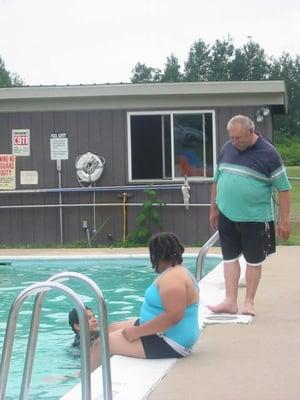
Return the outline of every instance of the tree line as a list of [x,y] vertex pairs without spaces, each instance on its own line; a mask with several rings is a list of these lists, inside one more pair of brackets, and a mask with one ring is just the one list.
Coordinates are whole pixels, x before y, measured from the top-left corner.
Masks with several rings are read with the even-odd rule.
[[[213,44],[208,44],[202,39],[196,40],[189,49],[187,58],[182,69],[177,58],[174,53],[167,57],[163,70],[139,62],[133,67],[130,79],[132,83],[180,82],[232,81],[284,80],[286,85],[288,100],[288,114],[283,116],[274,115],[274,131],[282,136],[290,136],[299,138],[300,134],[300,55],[293,56],[285,52],[278,58],[268,56],[263,48],[250,38],[242,47],[235,48],[232,37],[221,40],[217,39]],[[0,87],[23,86],[24,82],[17,74],[8,72],[0,55]]]
[[206,43],[201,39],[194,42],[190,48],[187,58],[182,69],[177,57],[173,53],[167,57],[163,70],[138,62],[132,70],[131,83],[182,82],[232,81],[284,80],[286,85],[288,100],[288,114],[284,116],[274,116],[274,130],[281,135],[300,135],[300,55],[292,56],[284,51],[281,56],[277,58],[268,56],[263,48],[257,43],[250,39],[242,47],[235,48],[231,37],[221,40],[217,39],[212,45]]
[[3,60],[0,55],[0,87],[5,88],[3,87],[21,86],[24,84],[23,80],[20,78],[18,74],[9,72],[6,68],[5,65],[4,60]]

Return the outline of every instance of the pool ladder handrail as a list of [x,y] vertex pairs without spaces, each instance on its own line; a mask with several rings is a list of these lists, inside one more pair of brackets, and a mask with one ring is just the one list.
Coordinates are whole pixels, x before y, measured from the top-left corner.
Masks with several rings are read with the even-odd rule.
[[110,353],[109,345],[108,324],[107,311],[106,307],[106,303],[103,295],[97,284],[90,278],[78,272],[67,271],[65,272],[58,273],[48,279],[50,281],[65,281],[70,279],[74,279],[82,282],[94,292],[97,301],[98,313],[98,317],[99,335],[101,350],[101,355],[100,353],[102,370],[103,392],[103,400],[112,400],[112,383],[111,376]]
[[[25,300],[32,294],[43,294],[52,289],[56,289],[72,299],[75,304],[78,314],[80,326],[83,326],[82,334],[80,338],[81,348],[81,366],[82,376],[84,380],[84,384],[82,387],[82,399],[91,399],[90,366],[90,350],[88,321],[84,304],[79,297],[73,290],[58,282],[50,282],[46,281],[44,282],[36,283],[24,289],[16,298],[13,302],[10,308],[3,346],[0,368],[0,400],[4,400],[7,383],[16,327],[17,317],[21,307]],[[20,400],[28,399],[29,393],[28,387],[21,387]],[[39,326],[39,321],[35,322],[32,318],[31,327],[37,330]],[[31,350],[28,348],[29,344],[29,340],[28,339],[27,354],[30,354]]]
[[197,282],[198,282],[203,278],[205,270],[205,263],[208,251],[218,240],[219,238],[219,233],[217,230],[208,240],[202,247],[199,252],[196,261],[195,277]]
[[[112,400],[112,395],[110,357],[108,335],[108,329],[106,305],[102,293],[96,283],[86,276],[76,272],[63,272],[55,275],[43,284],[49,284],[65,288],[65,291],[72,293],[71,299],[75,295],[77,306],[76,308],[78,313],[80,326],[82,326],[80,338],[81,360],[81,384],[82,400],[91,400],[90,363],[90,343],[88,323],[85,306],[77,294],[71,288],[54,281],[65,281],[73,278],[83,282],[95,292],[98,305],[98,309],[101,347],[103,350],[101,353],[103,388],[104,400]],[[36,347],[40,317],[42,303],[46,293],[40,290],[36,296],[32,317],[23,374],[20,399],[27,399],[29,395],[29,390]],[[8,367],[5,379],[5,386],[7,381]],[[34,284],[35,288],[40,284]],[[2,361],[1,363],[1,371],[2,369]],[[81,315],[83,312],[83,318]]]

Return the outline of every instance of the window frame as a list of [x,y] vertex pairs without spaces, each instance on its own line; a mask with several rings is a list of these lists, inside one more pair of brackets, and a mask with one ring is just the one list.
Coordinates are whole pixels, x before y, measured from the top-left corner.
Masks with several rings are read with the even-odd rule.
[[[212,117],[212,128],[213,150],[213,173],[215,173],[216,165],[216,119],[216,112],[214,109],[210,109],[184,110],[178,109],[178,110],[146,111],[133,111],[127,112],[127,150],[128,158],[127,156],[128,166],[128,182],[132,183],[151,182],[182,182],[184,179],[184,177],[175,177],[174,150],[174,114],[200,114],[211,113]],[[171,167],[172,175],[171,179],[132,179],[132,160],[131,137],[131,117],[136,115],[170,115],[171,143]],[[210,181],[214,178],[210,177],[200,177],[191,176],[193,177],[188,177],[189,181]]]

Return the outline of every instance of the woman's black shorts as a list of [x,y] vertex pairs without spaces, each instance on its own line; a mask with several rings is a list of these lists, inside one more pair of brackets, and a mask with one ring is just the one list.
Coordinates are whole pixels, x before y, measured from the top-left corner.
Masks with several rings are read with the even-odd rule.
[[230,220],[223,214],[219,211],[218,227],[223,257],[224,261],[236,260],[242,253],[247,263],[251,265],[260,265],[268,255],[274,253],[276,248],[275,243],[275,234],[274,221],[264,222],[235,222]]
[[[154,335],[143,336],[139,339],[141,339],[145,354],[147,359],[151,359],[172,358],[179,358],[184,357],[172,348],[163,338],[156,334],[152,334]],[[138,318],[134,324],[135,326],[140,325]]]

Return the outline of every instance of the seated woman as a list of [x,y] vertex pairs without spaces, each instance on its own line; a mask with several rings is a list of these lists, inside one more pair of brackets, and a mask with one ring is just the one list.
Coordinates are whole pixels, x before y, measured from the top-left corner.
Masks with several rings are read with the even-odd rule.
[[[69,324],[75,334],[75,336],[74,340],[72,344],[72,347],[77,348],[79,348],[80,344],[80,327],[78,314],[76,309],[74,307],[69,313]],[[86,312],[88,319],[88,320],[89,327],[91,346],[99,336],[99,329],[98,322],[94,314],[93,310],[89,307],[86,306]]]
[[[199,337],[198,307],[199,301],[199,291],[197,283],[192,275],[182,264],[182,255],[185,249],[173,233],[159,233],[151,238],[149,245],[150,259],[153,267],[158,274],[158,276],[145,292],[145,298],[141,308],[139,319],[133,319],[115,323],[110,326],[109,337],[110,355],[121,355],[139,358],[147,358],[151,359],[182,357],[190,354],[190,350]],[[100,343],[97,339],[91,349],[91,369],[93,370],[100,365]]]

